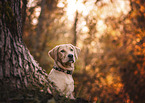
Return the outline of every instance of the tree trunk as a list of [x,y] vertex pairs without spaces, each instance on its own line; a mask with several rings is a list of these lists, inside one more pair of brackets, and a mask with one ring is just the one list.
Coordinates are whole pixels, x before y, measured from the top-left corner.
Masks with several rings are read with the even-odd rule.
[[[0,1],[0,34],[0,60],[0,101],[5,101],[10,102],[12,101],[11,97],[17,96],[16,95],[14,91],[19,90],[31,88],[31,89],[38,88],[45,89],[48,87],[49,83],[49,82],[47,79],[47,74],[38,64],[34,59],[24,44],[22,40],[22,24],[21,11],[22,7],[21,2],[20,0],[13,0],[9,1],[7,0],[4,0]],[[43,86],[45,85],[46,87]]]
[[77,28],[78,16],[78,11],[76,11],[76,14],[74,22],[73,33],[74,33],[73,44],[74,45],[76,46],[77,42]]
[[[43,55],[45,48],[46,50],[46,45],[48,41],[49,29],[47,28],[50,28],[52,22],[54,22],[54,17],[53,17],[50,15],[55,13],[54,12],[57,8],[57,2],[59,1],[51,0],[42,0],[41,3],[41,10],[39,18],[38,23],[36,30],[36,36],[35,41],[36,43],[34,45],[34,52],[33,50],[34,54],[33,52],[35,58],[40,62],[41,62],[41,56]],[[35,51],[42,51],[40,52],[39,53],[39,54]]]

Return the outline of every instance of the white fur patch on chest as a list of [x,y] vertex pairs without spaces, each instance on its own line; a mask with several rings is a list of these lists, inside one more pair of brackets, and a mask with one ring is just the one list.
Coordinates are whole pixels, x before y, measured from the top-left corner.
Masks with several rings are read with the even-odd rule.
[[57,71],[53,69],[52,69],[50,73],[49,74],[49,80],[52,81],[57,88],[58,92],[59,90],[61,94],[62,93],[64,95],[69,96],[74,90],[74,81],[72,77],[72,75],[64,73],[63,72]]

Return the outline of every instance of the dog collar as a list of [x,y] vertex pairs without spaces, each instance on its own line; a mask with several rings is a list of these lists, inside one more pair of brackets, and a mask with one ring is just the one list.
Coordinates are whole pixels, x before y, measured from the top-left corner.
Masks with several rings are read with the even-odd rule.
[[73,71],[69,70],[65,70],[61,68],[56,67],[54,66],[53,68],[58,71],[64,72],[64,73],[72,75]]

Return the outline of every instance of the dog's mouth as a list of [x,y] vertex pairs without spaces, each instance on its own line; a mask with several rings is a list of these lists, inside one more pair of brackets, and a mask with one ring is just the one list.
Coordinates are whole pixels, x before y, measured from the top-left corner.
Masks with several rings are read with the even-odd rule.
[[74,61],[75,60],[71,59],[67,62],[72,63],[74,63]]
[[69,60],[63,62],[62,60],[61,63],[64,67],[68,67],[72,66],[72,64],[76,61],[72,58],[67,59]]
[[70,64],[75,62],[74,61],[73,59],[69,59],[65,64],[66,65],[72,65]]

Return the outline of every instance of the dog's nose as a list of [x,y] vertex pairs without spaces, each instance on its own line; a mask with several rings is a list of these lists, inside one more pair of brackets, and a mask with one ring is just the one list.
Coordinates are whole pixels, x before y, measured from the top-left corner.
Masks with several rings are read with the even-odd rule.
[[73,55],[71,54],[68,55],[69,58],[73,58]]

